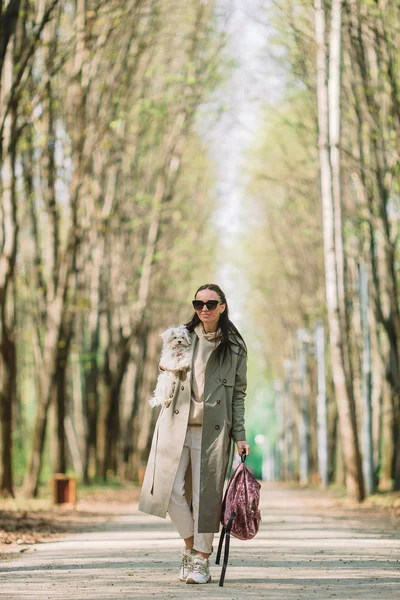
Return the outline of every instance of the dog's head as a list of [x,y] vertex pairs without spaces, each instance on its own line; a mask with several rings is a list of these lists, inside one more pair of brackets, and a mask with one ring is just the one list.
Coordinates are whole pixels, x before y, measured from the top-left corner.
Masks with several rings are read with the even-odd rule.
[[190,346],[191,340],[190,336],[188,331],[184,325],[181,325],[177,327],[171,327],[161,334],[161,339],[163,340],[164,344],[168,345],[171,349],[175,349],[180,347],[185,348]]

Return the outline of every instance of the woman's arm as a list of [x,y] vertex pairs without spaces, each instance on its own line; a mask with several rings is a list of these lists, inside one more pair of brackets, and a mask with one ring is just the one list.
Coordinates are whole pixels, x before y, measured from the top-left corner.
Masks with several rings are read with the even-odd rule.
[[250,447],[245,440],[246,440],[245,424],[245,408],[244,403],[246,394],[247,382],[247,354],[243,353],[240,353],[237,360],[237,364],[235,382],[232,401],[232,435],[234,440],[237,444],[239,455],[243,447],[246,451],[247,456],[250,451]]

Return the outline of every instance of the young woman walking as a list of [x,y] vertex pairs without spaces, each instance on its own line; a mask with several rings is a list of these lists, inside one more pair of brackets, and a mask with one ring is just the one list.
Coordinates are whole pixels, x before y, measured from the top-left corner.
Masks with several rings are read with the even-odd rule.
[[172,522],[185,544],[182,554],[179,579],[189,584],[202,584],[211,581],[208,558],[212,551],[214,532],[218,533],[224,484],[229,457],[231,439],[235,441],[239,455],[243,449],[249,454],[250,448],[246,441],[244,419],[244,404],[246,389],[247,352],[244,340],[229,318],[227,301],[224,292],[216,284],[206,284],[198,289],[193,300],[194,314],[186,326],[192,338],[192,366],[188,372],[182,372],[176,386],[171,404],[162,408],[156,425],[139,504],[140,511],[164,518],[168,512]]

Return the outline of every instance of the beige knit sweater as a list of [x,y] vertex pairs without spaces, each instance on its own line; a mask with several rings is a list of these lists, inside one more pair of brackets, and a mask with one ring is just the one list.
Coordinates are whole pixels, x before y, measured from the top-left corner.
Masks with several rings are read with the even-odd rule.
[[218,345],[221,339],[221,330],[209,333],[205,333],[202,323],[199,323],[194,330],[198,338],[193,357],[191,373],[191,404],[188,425],[201,425],[203,418],[204,394],[205,373],[208,360],[212,352]]

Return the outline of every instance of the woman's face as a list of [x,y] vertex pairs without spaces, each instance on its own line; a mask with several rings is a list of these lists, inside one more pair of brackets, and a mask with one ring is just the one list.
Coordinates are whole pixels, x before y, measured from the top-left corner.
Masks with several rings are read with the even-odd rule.
[[[197,310],[196,312],[202,322],[206,325],[208,330],[216,330],[219,318],[222,313],[226,309],[226,304],[218,304],[215,310],[209,310],[205,304],[202,310]],[[219,303],[221,299],[215,290],[205,289],[198,292],[195,299],[205,302],[209,300],[217,300]]]

